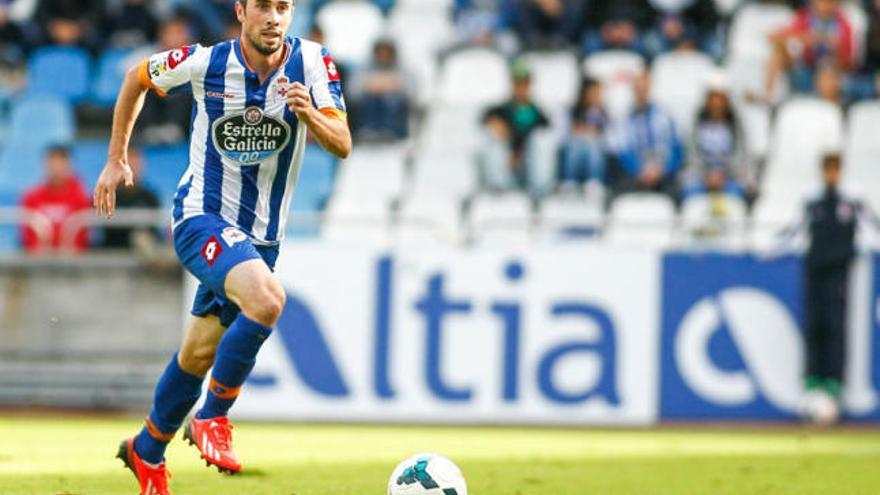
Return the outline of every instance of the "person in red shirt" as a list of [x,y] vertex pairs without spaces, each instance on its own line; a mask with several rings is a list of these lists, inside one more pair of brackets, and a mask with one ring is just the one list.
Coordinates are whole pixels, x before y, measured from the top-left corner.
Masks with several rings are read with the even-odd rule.
[[63,223],[74,214],[90,209],[91,201],[82,183],[73,173],[69,149],[62,146],[54,146],[47,151],[45,157],[46,180],[25,193],[21,205],[24,209],[30,210],[43,216],[51,226],[49,246],[41,246],[41,240],[31,226],[27,225],[22,226],[22,243],[27,252],[36,253],[47,247],[55,250],[66,248],[76,252],[83,252],[88,246],[87,230],[83,228],[76,233],[72,246],[63,246]]
[[856,68],[855,43],[853,28],[842,9],[839,0],[810,0],[809,4],[800,9],[790,25],[775,33],[770,38],[774,48],[767,74],[766,88],[768,95],[772,98],[777,90],[777,83],[781,74],[790,73],[792,89],[798,92],[812,92],[816,68],[822,63],[831,63],[844,73],[850,72]]

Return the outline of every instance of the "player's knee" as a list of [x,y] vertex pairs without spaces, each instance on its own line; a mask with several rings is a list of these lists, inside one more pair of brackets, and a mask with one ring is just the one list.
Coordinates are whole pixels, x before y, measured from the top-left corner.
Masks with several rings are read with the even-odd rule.
[[191,374],[199,376],[205,376],[214,363],[216,352],[216,345],[203,345],[199,346],[183,346],[180,350],[178,357],[178,361],[181,369]]
[[242,308],[243,313],[252,320],[266,326],[274,326],[277,321],[280,317],[286,301],[286,296],[280,285],[274,279],[270,279],[258,289]]

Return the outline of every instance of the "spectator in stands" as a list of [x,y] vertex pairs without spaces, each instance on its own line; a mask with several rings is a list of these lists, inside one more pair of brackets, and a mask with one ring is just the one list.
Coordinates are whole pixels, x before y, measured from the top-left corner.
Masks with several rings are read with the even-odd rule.
[[386,141],[406,138],[409,133],[409,115],[411,96],[414,91],[412,78],[401,67],[398,61],[396,45],[388,39],[381,39],[374,44],[372,59],[369,66],[356,76],[351,89],[360,110],[355,134],[361,139]]
[[124,0],[120,2],[108,2],[108,8],[103,23],[105,44],[110,47],[117,48],[132,48],[155,42],[156,37],[158,21],[151,7],[143,0]]
[[[142,177],[144,169],[144,163],[142,155],[137,148],[130,148],[128,154],[128,163],[131,168],[134,179],[134,186],[128,187],[121,186],[117,189],[116,196],[117,210],[122,211],[133,208],[144,209],[154,209],[160,207],[160,201],[152,189],[142,181]],[[104,229],[104,235],[100,246],[108,248],[131,248],[147,244],[154,244],[161,238],[154,229],[148,229],[129,227],[109,227]]]
[[689,141],[688,154],[688,167],[684,175],[684,195],[721,192],[748,197],[754,196],[755,188],[755,179],[749,165],[744,134],[739,120],[734,110],[726,87],[722,81],[718,80],[711,85],[697,119]]
[[456,38],[449,50],[468,45],[491,46],[499,49],[510,56],[518,50],[518,41],[513,33],[517,13],[515,0],[455,0],[453,7],[453,18],[456,29]]
[[[381,10],[384,15],[388,15],[393,8],[397,0],[370,0],[370,2],[376,6]],[[311,4],[312,8],[315,13],[328,4],[332,2],[332,0],[311,0]]]
[[88,211],[91,206],[91,200],[80,180],[73,173],[69,149],[63,146],[53,146],[47,152],[45,158],[46,180],[24,194],[21,204],[22,208],[40,215],[48,221],[49,246],[41,246],[40,237],[30,224],[22,227],[22,244],[29,253],[37,253],[44,247],[56,249],[69,249],[76,252],[84,251],[88,245],[87,230],[82,228],[69,240],[73,243],[66,246],[64,223],[75,214]]
[[855,85],[855,95],[861,99],[869,99],[880,95],[880,0],[864,0],[865,8],[868,15],[868,26],[865,41],[865,53],[864,68]]
[[[10,0],[0,0],[0,67],[8,68],[22,65],[24,62],[26,43],[25,35],[21,27],[9,18],[9,8]],[[4,78],[0,74],[0,83]]]
[[42,28],[43,42],[56,45],[75,45],[90,49],[98,48],[97,27],[103,14],[103,2],[99,0],[40,0],[35,15],[38,25]]
[[680,49],[700,50],[719,58],[723,55],[722,51],[723,43],[719,31],[721,16],[714,0],[650,0],[651,5],[655,8],[658,13],[657,25],[649,37],[648,48],[651,53],[655,55],[668,51]]
[[832,61],[829,60],[819,65],[816,71],[814,92],[817,96],[823,100],[828,101],[845,109],[848,103],[843,91],[842,75]]
[[520,0],[517,5],[516,29],[528,48],[539,48],[564,46],[578,41],[586,12],[587,3],[582,0]]
[[539,131],[549,125],[548,119],[531,99],[531,75],[525,63],[518,61],[513,65],[513,94],[511,99],[503,104],[489,109],[483,117],[486,144],[482,148],[479,162],[482,182],[485,188],[494,192],[517,190],[526,190],[536,197],[541,197],[552,189],[555,166],[553,162],[554,148],[549,146],[547,135]]
[[[176,94],[160,97],[151,91],[147,93],[145,106],[136,125],[137,133],[142,144],[157,145],[175,144],[184,141],[188,135],[191,117],[192,99],[189,94]],[[174,16],[160,23],[157,45],[147,47],[134,53],[126,64],[131,67],[151,54],[193,44],[193,38],[188,17]]]
[[668,194],[674,198],[677,194],[677,176],[683,160],[682,144],[673,119],[664,109],[651,102],[649,73],[645,71],[634,80],[634,90],[636,97],[636,108],[627,119],[623,128],[623,134],[615,140],[617,159],[622,170],[614,185],[615,193],[638,191],[660,192]]
[[227,29],[227,20],[234,10],[235,0],[176,0],[176,11],[178,15],[192,19],[194,30],[198,32],[196,37],[206,46],[223,40]]
[[788,74],[793,89],[797,92],[812,92],[816,71],[821,62],[829,60],[847,74],[855,68],[855,42],[852,28],[837,0],[811,0],[808,5],[800,9],[792,24],[771,36],[774,51],[769,64],[766,85],[767,96],[772,100],[778,100],[778,80],[784,74]]
[[605,134],[610,124],[609,117],[603,102],[602,86],[599,81],[587,78],[582,83],[578,100],[571,112],[571,123],[568,135],[563,145],[560,176],[561,181],[560,188],[563,192],[575,191],[581,184],[588,184],[588,190],[603,190],[605,180],[606,158]]
[[642,34],[655,24],[657,13],[646,0],[596,0],[588,9],[585,38],[583,43],[585,52],[589,54],[599,51],[611,49],[621,49],[635,51],[645,55],[646,51]]

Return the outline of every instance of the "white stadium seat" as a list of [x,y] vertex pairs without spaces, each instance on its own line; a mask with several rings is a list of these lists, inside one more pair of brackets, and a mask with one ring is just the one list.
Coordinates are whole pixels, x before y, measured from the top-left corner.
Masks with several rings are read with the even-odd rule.
[[319,11],[316,21],[324,33],[326,46],[336,60],[349,64],[362,65],[368,62],[370,58],[373,44],[383,33],[385,21],[380,10],[367,0],[348,0],[330,3]]
[[459,153],[473,153],[481,144],[482,135],[481,124],[481,117],[485,109],[471,105],[452,106],[448,105],[435,105],[430,108],[421,131],[419,142],[423,149]]
[[355,148],[350,158],[341,163],[335,186],[335,194],[342,194],[353,197],[377,196],[386,200],[393,199],[402,192],[405,179],[405,149],[401,146],[368,146],[364,145]]
[[751,59],[757,62],[765,62],[770,55],[771,49],[768,38],[771,34],[790,23],[794,17],[794,12],[788,7],[777,4],[765,4],[749,2],[738,11],[733,20],[729,34],[729,53],[735,58],[742,58]]
[[457,244],[463,240],[461,224],[461,203],[456,197],[447,195],[413,194],[403,201],[397,220],[394,239],[399,243],[426,243]]
[[729,16],[734,13],[739,6],[745,1],[743,0],[714,0],[714,3],[718,11],[724,16]]
[[420,107],[427,105],[434,96],[438,67],[438,51],[452,38],[454,30],[449,12],[440,11],[430,15],[426,14],[424,5],[417,8],[398,4],[391,12],[388,23],[389,34],[396,43],[400,61],[405,69],[411,72],[417,80],[417,91],[416,100]]
[[849,113],[847,142],[845,151],[846,165],[844,173],[844,180],[848,183],[861,186],[866,191],[871,190],[875,196],[880,196],[880,152],[880,139],[877,134],[880,129],[880,102],[873,101],[859,103],[850,108]]
[[510,193],[499,195],[482,195],[475,198],[470,207],[469,218],[470,237],[479,244],[511,245],[509,244],[522,245],[530,241],[532,218],[531,200],[527,195],[519,193]]
[[654,61],[651,74],[652,98],[655,102],[672,114],[676,121],[680,135],[687,136],[691,129],[697,113],[705,98],[705,94],[711,77],[718,72],[718,68],[709,56],[695,52],[672,52],[660,56]]
[[764,104],[742,102],[738,103],[734,99],[734,105],[741,124],[746,144],[746,149],[751,157],[760,158],[765,158],[769,150],[769,140],[771,125],[771,116],[770,109]]
[[579,95],[577,95],[580,81],[580,70],[578,60],[573,53],[566,51],[558,51],[556,52],[534,52],[528,53],[523,56],[532,73],[532,95],[538,105],[544,109],[552,113],[562,109],[568,109],[574,104]]
[[439,87],[439,100],[441,104],[447,105],[483,107],[501,102],[510,97],[511,88],[510,71],[506,59],[500,54],[494,51],[482,48],[471,48],[452,53],[447,57],[440,70]]
[[622,195],[614,200],[609,211],[607,225],[604,238],[610,243],[633,247],[664,248],[672,244],[676,219],[676,215],[674,203],[668,196],[650,193],[633,193]]
[[468,154],[457,154],[446,152],[422,152],[416,160],[414,167],[414,172],[411,195],[421,195],[444,196],[459,199],[465,198],[476,191],[478,183],[477,171],[473,156]]
[[385,244],[388,240],[390,220],[389,199],[376,196],[365,196],[350,194],[343,192],[336,192],[328,205],[321,231],[321,237],[326,240],[339,242]]
[[603,85],[604,95],[609,113],[615,120],[620,120],[628,114],[634,103],[633,84],[634,78],[646,68],[642,56],[632,52],[613,50],[594,54],[586,58],[583,64],[584,72],[587,76],[601,81]]
[[681,217],[681,229],[689,245],[696,247],[708,247],[728,249],[741,249],[745,247],[745,237],[747,229],[747,208],[744,200],[737,196],[722,194],[704,194],[690,197],[685,200],[682,206]]
[[831,103],[814,98],[800,98],[786,102],[778,112],[771,140],[771,146],[767,168],[764,174],[762,192],[764,196],[771,197],[778,201],[794,201],[819,183],[819,168],[821,156],[827,152],[841,151],[843,146],[843,114],[839,107]]
[[548,242],[555,242],[573,240],[596,239],[600,233],[604,218],[604,213],[600,205],[582,198],[567,196],[547,197],[541,205],[539,227],[539,235],[542,240]]
[[[795,227],[802,217],[802,211],[806,195],[801,190],[801,194],[794,195],[790,198],[777,199],[770,197],[761,197],[754,206],[752,214],[750,247],[759,251],[775,251],[779,249],[782,239],[780,235],[785,229]],[[804,241],[801,237],[792,247],[796,247]]]

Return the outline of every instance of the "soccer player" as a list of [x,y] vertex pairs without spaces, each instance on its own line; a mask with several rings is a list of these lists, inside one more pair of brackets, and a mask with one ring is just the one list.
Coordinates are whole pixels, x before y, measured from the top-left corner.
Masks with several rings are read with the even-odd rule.
[[137,477],[143,495],[169,495],[164,450],[200,396],[205,374],[213,366],[204,407],[187,423],[183,437],[196,446],[207,463],[232,474],[242,469],[233,451],[228,412],[255,363],[256,355],[282,312],[286,294],[272,274],[305,147],[307,132],[311,132],[321,146],[340,159],[350,155],[351,145],[339,75],[328,52],[315,42],[285,36],[295,9],[294,0],[237,0],[234,8],[243,30],[240,38],[208,47],[193,45],[154,55],[127,74],[117,101],[107,163],[95,189],[94,202],[98,215],[114,215],[116,187],[134,183],[126,155],[132,130],[149,88],[160,94],[191,92],[194,102],[189,165],[180,182],[173,203],[173,234],[175,249],[183,265],[201,281],[181,348],[169,363],[156,388],[153,407],[140,434],[121,443],[118,455]]

